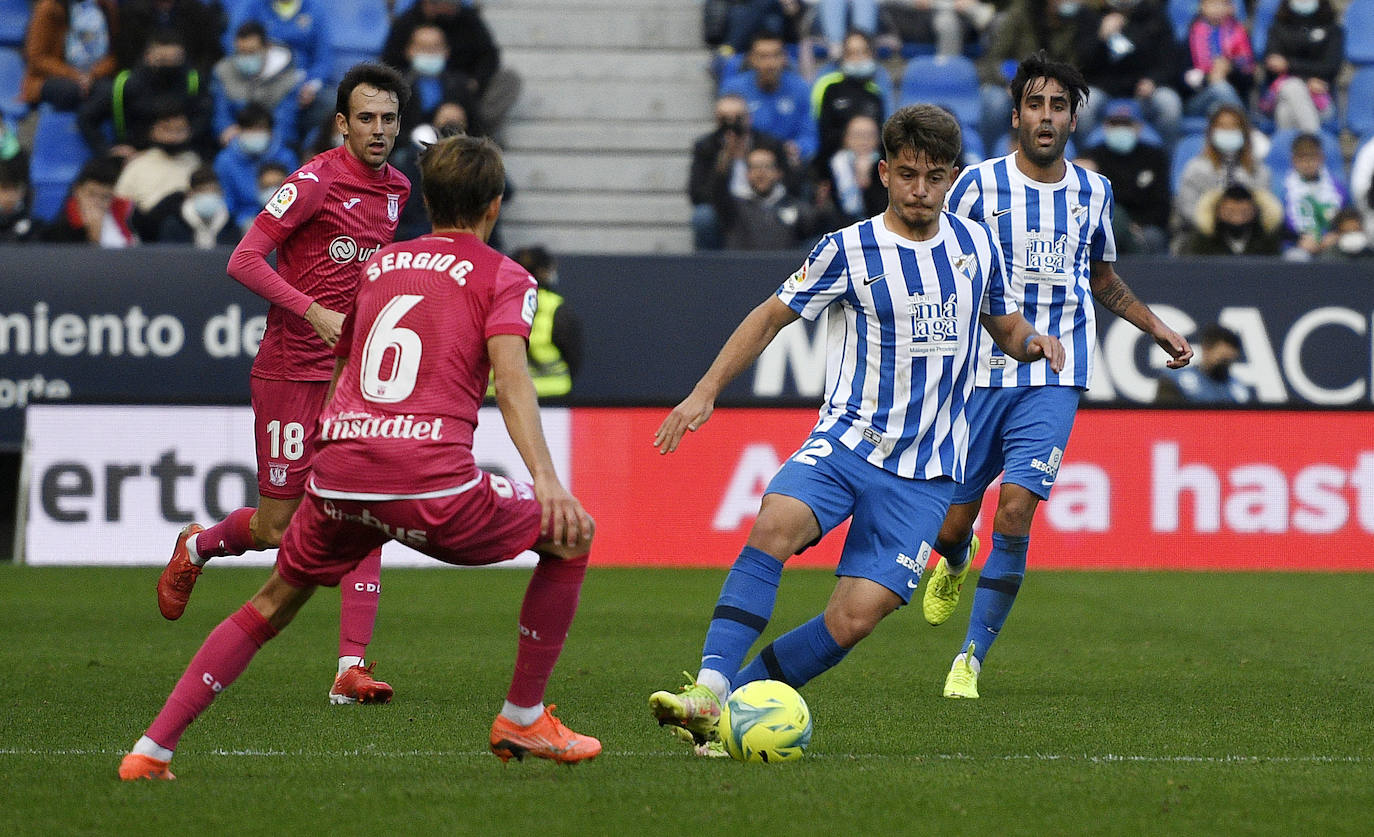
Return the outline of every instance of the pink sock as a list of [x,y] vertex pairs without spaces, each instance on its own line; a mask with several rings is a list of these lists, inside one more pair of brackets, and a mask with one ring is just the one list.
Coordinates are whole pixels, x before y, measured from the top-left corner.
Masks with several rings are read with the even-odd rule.
[[541,558],[528,585],[519,618],[520,634],[513,678],[506,700],[517,706],[525,707],[534,706],[542,702],[548,680],[561,652],[578,604],[580,592],[588,561],[587,555],[574,559]]
[[166,749],[175,749],[186,728],[209,707],[216,694],[226,688],[244,671],[255,654],[277,632],[249,602],[218,625],[209,635],[190,663],[160,712],[146,733],[147,737]]
[[196,550],[199,556],[206,559],[233,555],[241,555],[255,548],[250,525],[251,519],[256,510],[252,508],[240,508],[229,514],[224,520],[196,535]]
[[381,561],[381,548],[379,547],[367,555],[356,567],[343,577],[340,583],[341,600],[340,605],[339,657],[350,656],[365,657],[365,651],[372,637],[379,605]]

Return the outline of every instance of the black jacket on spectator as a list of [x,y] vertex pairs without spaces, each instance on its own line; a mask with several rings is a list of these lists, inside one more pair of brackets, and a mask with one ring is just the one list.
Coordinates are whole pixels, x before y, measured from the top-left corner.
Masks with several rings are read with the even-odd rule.
[[842,144],[845,129],[851,118],[862,115],[872,117],[881,129],[886,115],[881,89],[874,79],[840,75],[838,79],[828,84],[823,91],[818,120],[819,138],[819,149],[815,159],[827,160]]
[[819,214],[814,208],[791,194],[783,183],[779,183],[772,194],[764,197],[753,195],[746,199],[735,198],[730,192],[728,173],[714,178],[714,201],[726,249],[735,250],[787,250],[797,248],[821,227]]
[[209,89],[210,78],[189,67],[157,68],[141,66],[117,74],[112,84],[103,87],[84,104],[78,114],[78,126],[83,137],[95,156],[103,155],[109,148],[111,135],[115,144],[128,144],[138,149],[147,148],[147,133],[152,124],[154,115],[164,103],[171,102],[178,111],[187,115],[191,129],[191,148],[206,158],[212,158],[219,149],[211,127],[212,103]]
[[[1089,84],[1102,90],[1111,98],[1134,98],[1137,82],[1148,77],[1158,86],[1173,86],[1181,72],[1181,46],[1175,41],[1173,28],[1161,5],[1155,0],[1138,0],[1128,9],[1105,8],[1092,20],[1091,25],[1080,27],[1078,35],[1078,64]],[[1128,19],[1121,33],[1129,43],[1129,50],[1117,55],[1098,35],[1101,18],[1114,11],[1120,11]]]
[[[724,141],[724,129],[718,129],[697,138],[693,144],[688,186],[689,200],[694,205],[713,203],[713,180],[717,175],[716,166]],[[781,161],[786,159],[782,144],[769,134],[750,128],[749,133],[750,138],[749,149],[765,147],[773,149]],[[796,177],[790,172],[784,175],[785,182],[792,184]],[[729,177],[734,172],[727,172],[727,186]]]
[[1132,221],[1142,225],[1168,229],[1171,210],[1170,171],[1170,154],[1160,147],[1139,142],[1130,154],[1122,155],[1100,145],[1088,150],[1085,156],[1095,162],[1099,172],[1110,181],[1115,204],[1126,210]]
[[222,57],[221,36],[227,24],[220,3],[207,4],[198,0],[173,0],[166,14],[159,10],[157,0],[125,0],[120,5],[120,24],[112,45],[121,69],[136,66],[142,58],[150,36],[158,30],[170,29],[178,33],[184,41],[189,63],[207,76],[214,63]]
[[1295,16],[1286,21],[1281,13],[1268,30],[1264,56],[1276,54],[1286,58],[1289,64],[1288,73],[1305,79],[1319,78],[1333,85],[1344,59],[1344,31],[1338,22],[1316,23],[1311,17],[1304,19]]
[[476,80],[480,92],[484,92],[489,82],[500,66],[500,53],[494,38],[477,10],[466,6],[460,8],[450,17],[426,18],[421,4],[417,3],[393,21],[381,54],[381,61],[395,67],[404,68],[409,65],[405,52],[414,29],[423,24],[438,26],[445,33],[450,51],[447,68]]

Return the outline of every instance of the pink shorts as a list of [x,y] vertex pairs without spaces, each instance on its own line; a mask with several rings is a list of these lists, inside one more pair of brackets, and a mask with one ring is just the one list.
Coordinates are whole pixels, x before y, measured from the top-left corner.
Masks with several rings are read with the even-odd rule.
[[485,565],[511,559],[540,542],[541,507],[530,485],[480,471],[475,486],[459,494],[431,499],[359,500],[321,498],[309,492],[293,516],[279,548],[276,567],[279,575],[292,586],[334,586],[373,549],[393,539],[446,563],[461,565]]
[[305,486],[311,469],[318,418],[323,409],[329,382],[319,381],[288,381],[251,377],[251,404],[254,412],[255,436],[259,492],[261,496],[277,499],[294,499],[305,493]]

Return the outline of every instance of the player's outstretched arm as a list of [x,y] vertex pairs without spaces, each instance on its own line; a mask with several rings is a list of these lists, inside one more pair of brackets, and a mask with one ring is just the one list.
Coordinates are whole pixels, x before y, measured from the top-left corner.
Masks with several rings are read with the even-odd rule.
[[541,505],[541,533],[555,544],[571,547],[591,539],[595,524],[580,503],[559,481],[542,429],[536,392],[528,372],[526,343],[523,337],[510,334],[498,334],[488,339],[487,346],[491,362],[497,402],[511,438],[532,476],[536,497]]
[[1063,370],[1065,359],[1065,351],[1060,341],[1053,336],[1038,334],[1031,323],[1018,311],[1002,315],[980,314],[980,323],[1005,354],[1022,363],[1027,363],[1043,358],[1047,360],[1052,370],[1057,373]]
[[654,443],[662,455],[673,452],[687,431],[695,431],[708,420],[713,411],[716,398],[726,385],[753,363],[781,329],[797,319],[799,315],[775,296],[771,296],[748,314],[728,339],[709,368],[686,398],[669,413],[656,432]]
[[1194,354],[1188,341],[1160,320],[1145,303],[1141,302],[1114,270],[1112,263],[1094,260],[1091,267],[1090,287],[1097,302],[1153,338],[1171,357],[1166,366],[1175,369],[1187,366]]

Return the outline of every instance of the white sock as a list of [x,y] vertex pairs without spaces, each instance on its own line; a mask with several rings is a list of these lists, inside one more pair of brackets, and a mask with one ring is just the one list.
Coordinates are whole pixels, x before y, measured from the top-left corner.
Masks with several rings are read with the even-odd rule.
[[341,675],[352,666],[362,666],[364,662],[364,658],[359,656],[340,656],[338,662],[338,666],[337,675]]
[[717,670],[702,668],[697,675],[696,682],[706,686],[714,692],[719,700],[723,703],[730,692],[730,685],[725,675]]
[[981,673],[981,664],[976,656],[970,657],[965,653],[959,653],[952,664],[952,668],[957,667],[967,659],[970,666],[976,675]]
[[202,568],[209,559],[200,557],[196,545],[199,533],[198,533],[186,539],[186,547],[189,559],[192,564]]
[[503,704],[500,714],[520,726],[528,726],[536,721],[542,716],[545,707],[543,703],[528,707],[520,707],[506,700]]
[[134,746],[131,752],[138,754],[149,756],[160,761],[171,761],[174,751],[160,746],[144,734],[137,742]]

